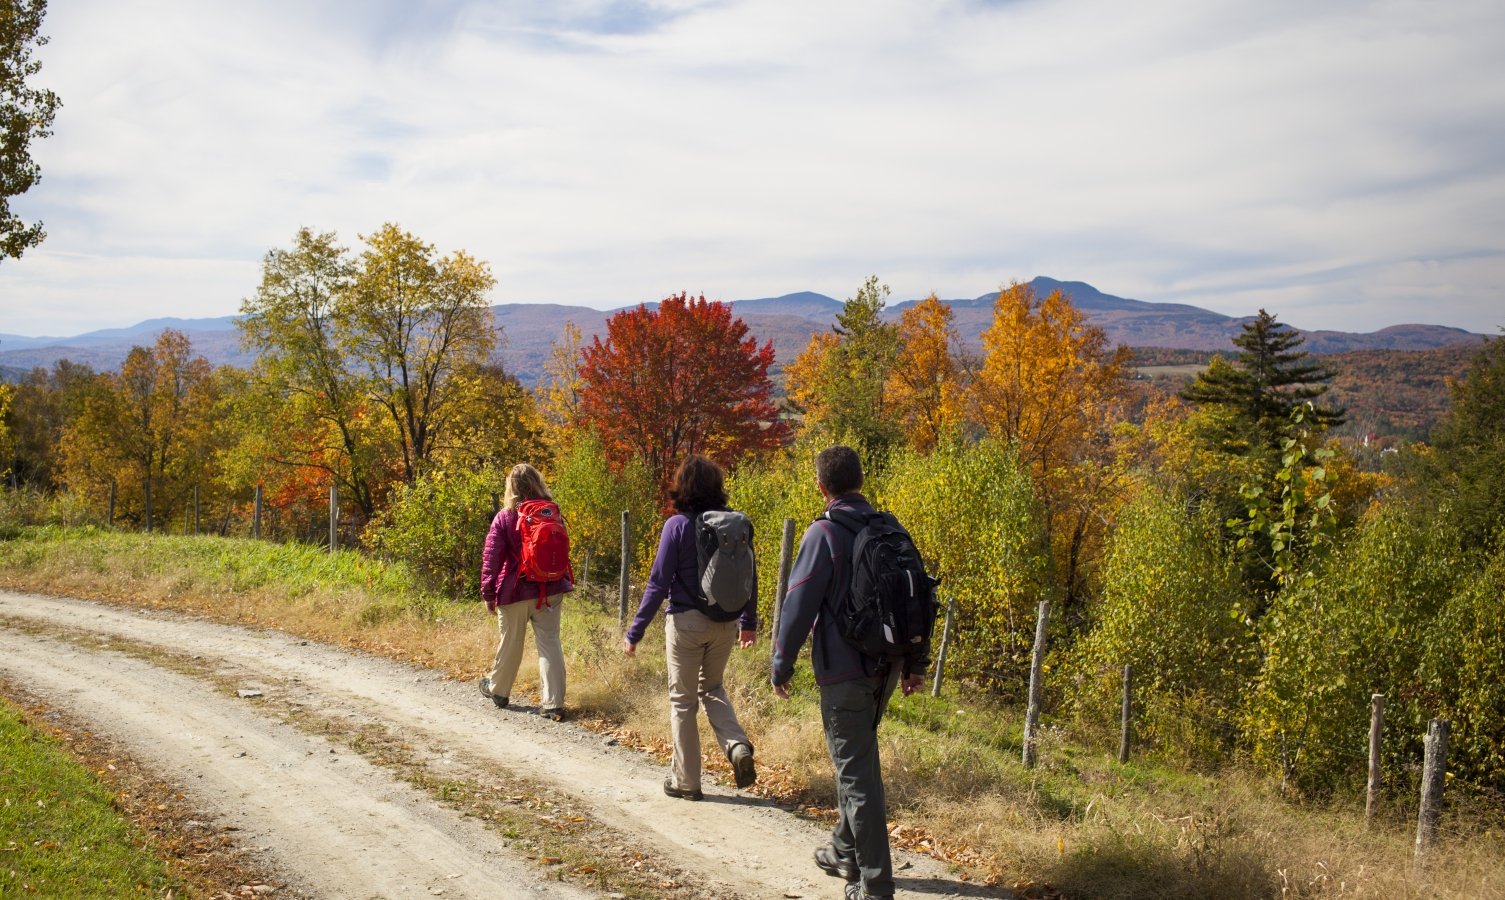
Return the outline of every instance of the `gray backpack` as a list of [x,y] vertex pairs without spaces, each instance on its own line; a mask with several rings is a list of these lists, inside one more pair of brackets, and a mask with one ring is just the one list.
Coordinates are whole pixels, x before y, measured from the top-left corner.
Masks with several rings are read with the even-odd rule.
[[715,621],[730,621],[737,618],[750,602],[755,602],[756,562],[753,547],[753,527],[749,518],[739,511],[710,510],[695,517],[699,583],[700,610]]

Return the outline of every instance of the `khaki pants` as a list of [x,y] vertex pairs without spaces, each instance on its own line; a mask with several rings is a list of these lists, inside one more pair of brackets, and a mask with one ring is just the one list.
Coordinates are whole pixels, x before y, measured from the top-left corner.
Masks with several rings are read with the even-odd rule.
[[699,611],[690,610],[666,616],[666,642],[670,707],[670,719],[673,747],[672,773],[674,786],[685,791],[699,789],[701,784],[701,749],[696,708],[703,706],[720,748],[725,755],[737,743],[750,743],[738,721],[723,686],[725,668],[738,636],[739,622],[714,622]]
[[564,704],[566,671],[560,636],[560,625],[563,594],[557,594],[548,598],[547,606],[539,609],[536,598],[526,598],[498,607],[497,614],[500,633],[500,643],[489,676],[493,696],[509,697],[521,662],[527,624],[532,623],[535,643],[539,657],[541,708],[546,709],[562,709]]

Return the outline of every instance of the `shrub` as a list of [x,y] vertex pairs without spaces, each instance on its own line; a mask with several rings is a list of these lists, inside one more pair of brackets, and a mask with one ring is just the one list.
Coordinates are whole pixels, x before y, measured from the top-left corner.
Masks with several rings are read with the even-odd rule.
[[608,463],[600,440],[591,432],[584,432],[575,439],[546,476],[552,494],[560,506],[570,534],[572,560],[581,578],[588,557],[592,577],[599,581],[609,573],[613,578],[620,570],[621,552],[621,513],[629,511],[630,542],[635,572],[644,574],[650,566],[662,520],[656,507],[654,478],[640,460],[634,459],[615,471]]
[[1079,717],[1103,723],[1118,709],[1123,665],[1133,665],[1137,736],[1184,758],[1211,761],[1224,755],[1234,744],[1241,689],[1256,669],[1257,641],[1247,621],[1248,608],[1240,587],[1238,563],[1222,550],[1217,512],[1207,509],[1197,511],[1169,492],[1151,487],[1146,489],[1124,509],[1109,546],[1102,576],[1102,597],[1090,630],[1075,653],[1073,698]]
[[974,444],[953,441],[926,455],[910,450],[895,451],[869,495],[877,505],[893,513],[909,530],[930,571],[943,580],[938,590],[942,604],[954,599],[957,612],[947,671],[1004,696],[1016,696],[1025,690],[1038,601],[1050,596],[1050,554],[1031,478],[1008,447],[991,439]]
[[371,521],[363,535],[371,550],[386,558],[405,562],[431,586],[455,598],[479,598],[479,577],[484,541],[494,514],[492,493],[501,494],[505,485],[505,473],[492,468],[453,467],[433,469],[410,484],[400,485],[392,494],[388,506]]
[[771,632],[771,619],[776,591],[783,524],[786,517],[795,521],[795,538],[791,553],[796,553],[805,528],[824,510],[825,503],[816,486],[813,459],[819,448],[808,439],[785,449],[744,463],[732,473],[727,485],[729,505],[747,514],[754,524],[754,543],[758,561],[760,619]]

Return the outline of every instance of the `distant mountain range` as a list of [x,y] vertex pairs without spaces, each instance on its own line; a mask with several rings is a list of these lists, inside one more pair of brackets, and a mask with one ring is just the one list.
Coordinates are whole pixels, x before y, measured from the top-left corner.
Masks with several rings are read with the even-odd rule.
[[[49,366],[63,357],[102,370],[117,367],[133,345],[149,345],[164,328],[175,328],[187,333],[196,351],[215,364],[249,365],[254,357],[241,350],[233,316],[196,319],[161,318],[145,321],[128,328],[109,329],[63,338],[0,334],[0,376],[13,378],[36,366]],[[1097,325],[1105,329],[1111,344],[1213,351],[1230,349],[1231,341],[1254,316],[1231,317],[1190,305],[1133,300],[1106,294],[1085,283],[1037,277],[1029,285],[1042,297],[1059,288]],[[614,312],[554,304],[504,304],[491,309],[506,338],[499,355],[506,366],[528,384],[536,379],[567,321],[573,321],[588,338],[604,330],[604,322]],[[812,334],[830,327],[843,305],[839,300],[811,291],[775,297],[732,301],[732,310],[761,341],[772,341],[780,369],[807,344]],[[1486,336],[1444,326],[1408,324],[1363,334],[1333,331],[1307,331],[1304,348],[1318,355],[1358,350],[1422,350],[1484,340]],[[966,345],[980,347],[980,336],[991,322],[996,290],[973,298],[946,300],[955,312],[955,327]],[[918,301],[905,301],[886,308],[886,315],[893,319]]]

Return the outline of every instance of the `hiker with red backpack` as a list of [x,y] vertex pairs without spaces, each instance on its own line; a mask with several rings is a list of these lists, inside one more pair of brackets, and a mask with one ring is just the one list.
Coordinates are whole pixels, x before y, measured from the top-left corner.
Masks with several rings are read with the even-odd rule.
[[746,788],[756,781],[753,748],[732,707],[722,681],[733,647],[752,648],[757,628],[757,579],[750,520],[742,513],[728,510],[722,469],[707,457],[694,453],[683,462],[674,475],[669,495],[677,512],[666,520],[640,607],[624,638],[624,652],[631,657],[665,598],[669,602],[665,626],[673,751],[670,776],[663,784],[667,796],[694,801],[702,800],[700,738],[696,712],[703,707],[719,746],[731,764],[737,788]]
[[562,595],[573,590],[573,577],[568,558],[568,538],[558,506],[554,503],[538,470],[527,464],[518,464],[508,472],[502,509],[494,517],[484,546],[480,590],[489,610],[497,615],[501,639],[490,672],[480,680],[480,691],[499,708],[507,708],[522,657],[526,628],[531,622],[538,654],[542,715],[554,721],[564,720],[565,664],[560,637]]

